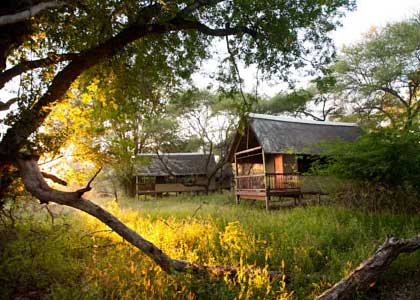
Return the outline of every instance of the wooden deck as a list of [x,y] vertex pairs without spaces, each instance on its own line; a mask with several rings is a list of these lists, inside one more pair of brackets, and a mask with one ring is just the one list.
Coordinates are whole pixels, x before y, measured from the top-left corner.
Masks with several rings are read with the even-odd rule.
[[299,175],[294,173],[284,174],[286,173],[266,173],[264,174],[259,174],[242,176],[238,176],[235,178],[236,182],[236,187],[235,194],[237,203],[239,203],[241,199],[249,199],[262,200],[266,202],[266,209],[269,210],[270,206],[271,197],[291,197],[297,199],[301,197],[302,193],[299,184]]

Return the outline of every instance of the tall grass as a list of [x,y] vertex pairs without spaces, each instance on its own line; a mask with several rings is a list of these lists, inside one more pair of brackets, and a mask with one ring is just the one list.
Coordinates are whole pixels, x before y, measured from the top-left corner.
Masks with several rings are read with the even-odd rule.
[[[368,214],[341,208],[325,206],[298,208],[265,212],[258,203],[248,202],[236,206],[229,195],[204,196],[141,200],[123,199],[118,203],[108,200],[98,201],[132,228],[157,245],[174,258],[184,259],[208,265],[224,265],[235,266],[242,270],[253,268],[253,273],[241,272],[235,279],[227,275],[223,278],[184,273],[172,275],[165,274],[140,252],[129,245],[105,226],[91,217],[76,211],[58,215],[52,224],[45,213],[28,214],[27,209],[24,218],[13,227],[3,226],[0,238],[0,297],[6,299],[28,294],[49,299],[288,299],[311,299],[345,275],[371,254],[383,241],[388,233],[407,238],[420,232],[420,216],[394,215],[386,213]],[[405,274],[416,272],[420,261],[420,254],[401,257],[387,274],[392,277],[399,270],[404,270]],[[291,275],[285,280],[268,280],[266,273],[268,269],[282,270]]]

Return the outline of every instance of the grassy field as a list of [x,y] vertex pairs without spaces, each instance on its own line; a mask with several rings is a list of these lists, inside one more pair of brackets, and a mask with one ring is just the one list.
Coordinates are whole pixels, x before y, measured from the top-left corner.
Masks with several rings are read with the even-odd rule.
[[[16,213],[14,227],[9,221],[0,228],[0,299],[227,299],[312,299],[341,278],[374,252],[388,234],[407,238],[420,232],[420,216],[363,213],[332,206],[314,206],[303,208],[284,209],[266,212],[259,203],[245,202],[237,207],[230,195],[203,196],[145,200],[121,199],[118,204],[111,200],[101,200],[95,201],[106,207],[142,235],[156,244],[174,258],[185,259],[209,265],[226,265],[235,266],[243,270],[251,268],[256,271],[250,273],[240,272],[237,278],[214,278],[189,274],[166,275],[144,255],[129,245],[103,225],[85,214],[55,206],[50,207],[54,214],[54,218],[41,206],[21,201],[22,206]],[[394,285],[407,278],[419,276],[420,253],[401,256],[384,276],[383,281],[384,286]],[[269,270],[283,270],[291,276],[284,281],[280,279],[270,282],[264,274]],[[375,299],[390,299],[387,290],[379,288],[375,293]],[[366,299],[367,295],[359,295],[359,299]]]

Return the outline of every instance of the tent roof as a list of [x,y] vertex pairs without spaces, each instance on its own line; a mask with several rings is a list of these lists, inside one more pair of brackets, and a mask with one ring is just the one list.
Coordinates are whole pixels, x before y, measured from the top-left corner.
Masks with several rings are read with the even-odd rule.
[[215,159],[213,155],[210,156],[206,154],[198,153],[164,153],[160,154],[146,153],[137,155],[140,161],[135,168],[135,175],[150,176],[166,176],[173,175],[177,176],[190,175],[207,175],[216,165]]
[[284,153],[291,152],[301,154],[319,154],[320,150],[318,144],[323,141],[331,141],[335,140],[350,141],[355,141],[360,134],[360,130],[355,123],[331,122],[326,122],[288,118],[261,114],[250,114],[248,117],[248,123],[265,153]]

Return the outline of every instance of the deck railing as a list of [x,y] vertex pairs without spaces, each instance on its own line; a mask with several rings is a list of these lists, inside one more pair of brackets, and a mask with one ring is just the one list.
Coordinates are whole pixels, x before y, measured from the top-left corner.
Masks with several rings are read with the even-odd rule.
[[155,189],[155,184],[153,183],[142,184],[144,183],[140,184],[138,184],[138,190],[141,191],[154,191]]
[[296,173],[266,173],[265,175],[263,174],[240,176],[236,176],[236,189],[239,190],[294,190],[299,189],[299,175]]
[[258,175],[254,175],[238,176],[236,178],[236,189],[239,190],[265,190],[265,185],[264,174],[256,174]]
[[267,186],[267,190],[294,190],[299,189],[299,175],[296,173],[267,173],[266,176]]

